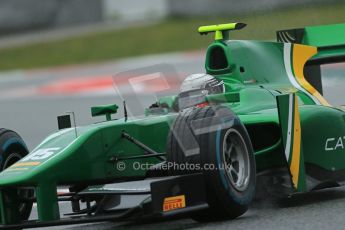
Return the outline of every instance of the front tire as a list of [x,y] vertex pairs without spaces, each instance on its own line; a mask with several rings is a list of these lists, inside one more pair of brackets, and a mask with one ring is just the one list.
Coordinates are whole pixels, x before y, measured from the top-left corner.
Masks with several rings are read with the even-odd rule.
[[[28,153],[27,147],[21,137],[15,132],[10,130],[4,129],[0,129],[0,159],[1,157],[0,166],[0,172],[4,170],[14,164],[22,158],[26,156]],[[29,216],[30,216],[33,204],[32,202],[28,202],[24,203],[20,203],[18,207],[20,215],[20,220],[28,220]],[[17,189],[18,197],[25,199],[28,198],[32,198],[34,195],[34,191],[31,189]]]
[[[192,218],[201,222],[236,218],[246,212],[254,196],[255,191],[256,173],[254,154],[249,136],[244,126],[238,117],[228,108],[224,106],[213,106],[215,107],[196,108],[192,108],[182,111],[173,124],[171,131],[168,137],[167,161],[179,164],[189,163],[192,164],[200,164],[206,183],[207,201],[209,205],[209,209],[193,214]],[[190,155],[186,154],[186,149],[189,153],[194,140],[199,148],[199,154]],[[173,169],[170,173],[174,175],[178,174],[195,173],[195,171]],[[213,170],[206,170],[205,166],[209,166],[214,165]]]

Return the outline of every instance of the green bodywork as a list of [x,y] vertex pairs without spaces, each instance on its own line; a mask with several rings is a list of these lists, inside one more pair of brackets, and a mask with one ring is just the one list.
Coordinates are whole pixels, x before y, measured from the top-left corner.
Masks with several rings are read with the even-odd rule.
[[91,107],[91,113],[92,117],[97,116],[104,115],[106,116],[106,120],[109,121],[111,120],[111,114],[113,114],[117,113],[118,106],[115,104],[111,104],[109,105],[103,105],[99,106]]
[[[255,152],[256,162],[258,173],[277,167],[293,166],[292,159],[286,158],[285,150],[287,143],[284,133],[287,133],[289,105],[284,96],[295,95],[298,106],[298,115],[300,119],[301,149],[298,160],[302,169],[298,171],[299,184],[292,183],[295,190],[303,192],[313,189],[305,183],[309,172],[303,166],[309,164],[329,172],[345,171],[345,152],[343,143],[345,134],[345,114],[343,110],[320,103],[303,88],[296,87],[291,81],[291,74],[297,74],[297,70],[288,70],[287,62],[293,62],[294,48],[305,49],[299,45],[271,42],[243,40],[239,41],[217,39],[208,47],[205,64],[206,72],[224,81],[226,94],[210,95],[205,99],[211,104],[222,104],[234,111],[246,127],[250,135]],[[81,185],[133,180],[145,178],[146,170],[137,170],[133,168],[134,162],[153,164],[161,162],[157,157],[119,161],[113,160],[125,157],[143,155],[144,151],[121,136],[123,130],[157,152],[164,153],[170,126],[179,113],[169,110],[173,107],[176,96],[161,98],[157,104],[169,105],[163,114],[151,114],[147,109],[145,117],[110,120],[110,114],[116,112],[117,107],[111,105],[93,108],[92,115],[107,115],[107,121],[77,128],[77,137],[74,128],[63,129],[49,136],[26,157],[0,174],[0,215],[2,224],[18,223],[18,212],[15,202],[15,189],[21,187],[34,187],[36,191],[39,221],[59,220],[56,186],[61,185]],[[319,44],[313,34],[306,38],[305,43]],[[335,42],[344,44],[345,30],[342,25],[342,39]],[[277,95],[282,97],[278,114]],[[322,31],[322,27],[317,27],[311,30]],[[327,38],[320,43],[327,45]],[[119,162],[126,165],[119,168]],[[341,50],[341,55],[345,55],[345,50]],[[296,173],[291,171],[292,176]]]

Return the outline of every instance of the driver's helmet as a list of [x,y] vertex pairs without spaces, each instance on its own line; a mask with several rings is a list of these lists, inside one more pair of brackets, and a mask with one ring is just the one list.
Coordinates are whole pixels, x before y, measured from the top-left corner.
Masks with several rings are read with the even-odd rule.
[[190,75],[187,77],[185,79],[182,83],[180,89],[180,93],[197,90],[203,90],[207,91],[204,93],[209,94],[218,94],[222,93],[226,90],[225,89],[223,81],[217,79],[211,75],[203,73],[198,73],[200,74],[194,74]]
[[215,94],[219,94],[224,92],[224,85],[223,81],[221,81],[210,75],[206,74],[191,74],[182,82],[179,95],[178,96],[178,106],[179,110],[195,106],[199,106],[203,105],[204,106],[208,104],[206,101],[206,95]]

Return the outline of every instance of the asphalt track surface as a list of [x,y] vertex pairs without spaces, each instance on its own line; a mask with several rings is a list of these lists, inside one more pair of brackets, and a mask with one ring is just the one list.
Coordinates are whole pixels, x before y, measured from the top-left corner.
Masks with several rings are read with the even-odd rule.
[[[60,115],[67,111],[73,111],[76,116],[77,125],[83,125],[102,120],[105,118],[92,118],[90,114],[90,106],[113,103],[122,104],[122,99],[126,100],[130,111],[134,114],[140,114],[141,109],[151,104],[158,95],[173,94],[178,91],[178,84],[187,74],[203,72],[203,54],[197,53],[160,55],[99,64],[32,71],[19,71],[2,73],[0,79],[0,108],[1,126],[15,130],[22,135],[31,150],[49,134],[57,130],[56,116]],[[274,198],[268,195],[266,198],[255,201],[248,212],[236,220],[203,224],[198,223],[187,217],[183,219],[146,223],[116,223],[106,222],[73,226],[51,227],[46,229],[92,230],[97,229],[190,229],[311,229],[345,229],[345,188],[335,188],[306,194],[302,194],[287,198]],[[330,73],[333,77],[324,84],[331,90],[327,91],[328,97],[337,104],[342,104],[344,84],[339,80],[339,76],[344,75],[345,65],[337,65],[324,68],[323,72]],[[168,85],[153,76],[154,81],[138,84],[131,82],[135,92],[125,84],[117,82],[115,87],[112,82],[113,76],[119,74],[126,80],[141,71],[152,72],[153,75],[163,71],[163,79],[168,81]],[[63,204],[60,208],[62,213],[68,212],[70,208],[68,204]],[[121,107],[119,113],[113,117],[122,117],[123,111]],[[35,209],[32,214],[32,218],[38,215]],[[95,81],[103,82],[96,86]],[[151,93],[152,89],[160,92]]]

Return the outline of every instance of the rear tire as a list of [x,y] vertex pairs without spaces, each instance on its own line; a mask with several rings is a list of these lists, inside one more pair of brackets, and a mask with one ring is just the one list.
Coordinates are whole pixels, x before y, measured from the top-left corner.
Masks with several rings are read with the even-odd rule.
[[[168,138],[167,151],[167,161],[179,164],[189,163],[190,164],[200,164],[201,170],[198,171],[203,173],[206,184],[207,201],[209,205],[209,209],[193,214],[192,218],[200,222],[230,219],[236,218],[246,212],[254,196],[255,191],[256,171],[254,155],[253,150],[249,136],[245,128],[238,117],[228,108],[224,106],[213,106],[215,107],[195,108],[187,109],[181,112],[173,124]],[[195,170],[181,170],[176,169],[169,169],[172,175],[195,173]],[[199,154],[195,154],[189,155],[184,153],[191,151],[197,145],[199,149]],[[205,165],[209,168],[210,164],[214,166],[215,170],[206,170]]]
[[[12,165],[28,154],[27,148],[24,142],[20,136],[15,132],[10,130],[4,129],[0,129],[0,172],[4,170]],[[19,210],[21,220],[28,220],[29,216],[30,216],[33,204],[31,201],[26,203],[21,203],[18,208]],[[31,189],[18,189],[18,196],[24,198],[30,198],[34,196],[34,191]]]

